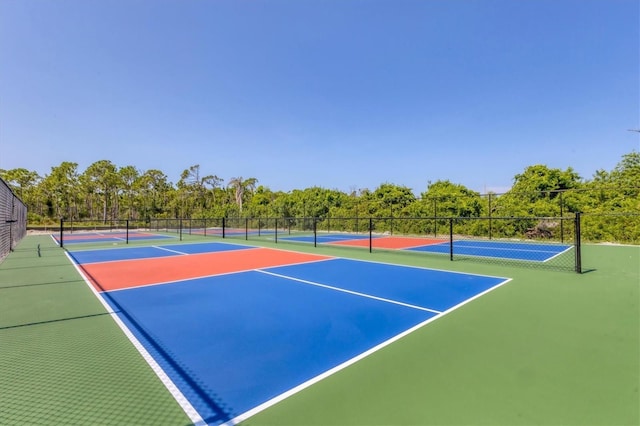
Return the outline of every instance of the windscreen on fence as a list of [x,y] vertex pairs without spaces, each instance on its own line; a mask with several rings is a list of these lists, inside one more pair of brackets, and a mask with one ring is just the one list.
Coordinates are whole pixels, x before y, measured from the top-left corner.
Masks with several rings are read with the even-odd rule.
[[0,179],[0,262],[15,248],[18,243],[26,234],[27,210],[25,205],[13,192],[6,182]]

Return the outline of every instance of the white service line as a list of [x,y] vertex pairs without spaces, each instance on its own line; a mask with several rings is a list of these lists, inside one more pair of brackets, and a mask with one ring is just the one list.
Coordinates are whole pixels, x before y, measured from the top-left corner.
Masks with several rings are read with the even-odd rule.
[[164,250],[170,252],[182,255],[188,255],[188,253],[175,250],[169,249],[164,247],[156,246],[152,246],[152,247],[160,250]]
[[311,285],[329,289],[346,293],[363,297],[385,302],[402,306],[438,314],[443,313],[441,311],[401,302],[375,296],[367,294],[344,289],[323,284],[275,273],[259,269],[254,270],[257,272],[274,276]]
[[265,410],[295,394],[348,367],[383,348],[410,334],[432,322],[444,316],[477,298],[506,284],[511,281],[511,277],[502,282],[458,304],[414,326],[403,332],[352,358],[289,390],[239,415],[220,426],[234,426],[244,421],[258,413]]

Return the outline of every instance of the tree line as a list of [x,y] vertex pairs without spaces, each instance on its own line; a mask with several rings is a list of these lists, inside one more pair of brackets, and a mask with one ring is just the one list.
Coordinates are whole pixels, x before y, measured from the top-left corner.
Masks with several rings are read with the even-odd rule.
[[564,170],[538,164],[530,166],[514,177],[512,189],[502,194],[481,194],[462,185],[445,180],[427,183],[426,190],[416,196],[410,187],[384,182],[374,189],[359,189],[348,192],[316,186],[287,192],[271,190],[268,186],[259,185],[256,177],[232,177],[227,181],[195,164],[184,170],[174,185],[160,169],[142,171],[131,165],[119,167],[108,160],[99,160],[80,172],[77,162],[64,162],[51,168],[51,172],[43,176],[23,168],[0,170],[0,176],[28,206],[28,221],[30,225],[55,223],[62,218],[68,220],[88,220],[105,222],[124,219],[146,221],[159,218],[182,218],[187,219],[257,217],[315,217],[319,218],[384,217],[560,217],[580,212],[592,215],[586,230],[593,240],[640,241],[640,153],[634,151],[624,155],[613,170],[599,170],[589,179],[584,179],[570,167]]

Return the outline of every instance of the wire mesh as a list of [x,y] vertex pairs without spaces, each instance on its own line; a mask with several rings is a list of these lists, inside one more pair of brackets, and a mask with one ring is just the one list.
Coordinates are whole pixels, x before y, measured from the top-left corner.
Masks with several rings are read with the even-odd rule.
[[26,235],[27,209],[25,205],[13,192],[6,182],[0,179],[0,262],[13,250],[21,239]]

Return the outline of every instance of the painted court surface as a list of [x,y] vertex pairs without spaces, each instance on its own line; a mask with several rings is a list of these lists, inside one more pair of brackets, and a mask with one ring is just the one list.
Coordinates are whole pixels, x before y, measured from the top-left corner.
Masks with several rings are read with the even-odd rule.
[[[123,242],[129,240],[158,240],[169,239],[173,237],[143,232],[134,232],[118,231],[110,232],[107,231],[103,232],[93,232],[65,233],[63,240],[63,244],[95,243],[104,242]],[[57,234],[52,235],[56,244],[60,245],[60,236]]]
[[[535,262],[546,262],[570,249],[572,246],[561,244],[552,244],[488,240],[458,240],[453,242],[453,251],[455,255],[489,258],[532,261]],[[429,253],[449,254],[451,249],[449,240],[419,237],[372,236],[371,242],[368,235],[361,235],[334,233],[336,234],[319,234],[315,236],[305,236],[283,237],[284,240],[312,243],[315,241],[324,244],[358,247],[369,247],[383,249],[393,249]]]
[[215,242],[68,252],[81,272],[130,334],[148,360],[194,422],[218,424],[245,419],[289,395],[348,365],[509,280],[505,278],[467,274],[339,258],[243,245]]

